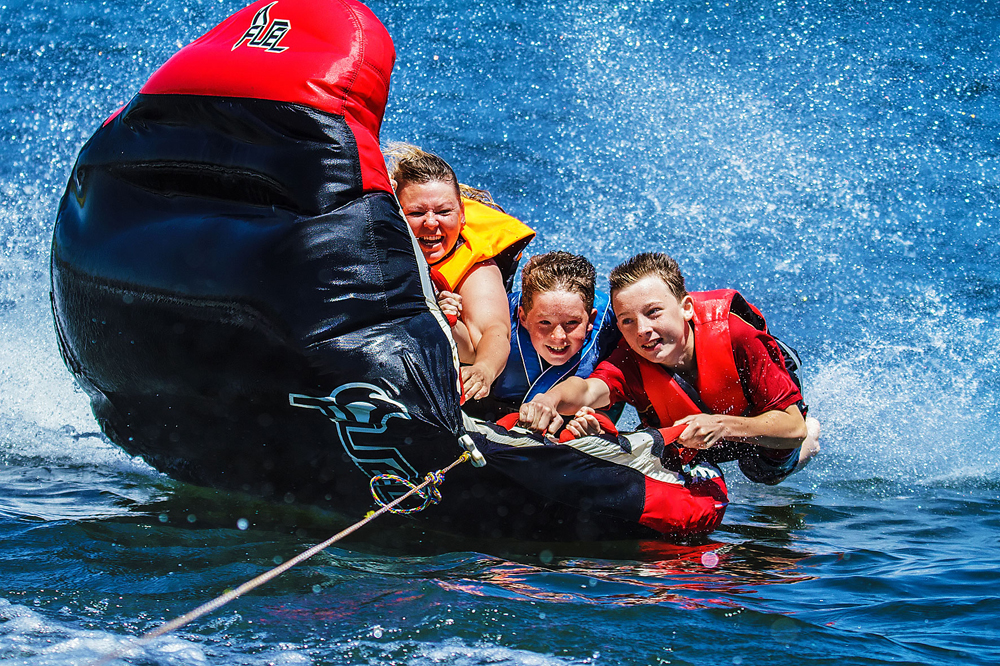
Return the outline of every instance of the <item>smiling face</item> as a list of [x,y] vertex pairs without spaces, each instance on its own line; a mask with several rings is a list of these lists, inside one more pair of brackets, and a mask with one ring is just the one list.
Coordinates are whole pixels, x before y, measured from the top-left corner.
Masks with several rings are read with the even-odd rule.
[[689,323],[694,315],[693,302],[689,294],[679,301],[662,279],[655,275],[649,275],[612,293],[612,304],[622,336],[633,350],[648,361],[661,364],[673,370],[687,371],[694,368],[694,337]]
[[533,346],[541,358],[551,365],[560,366],[567,362],[583,347],[588,333],[592,330],[597,311],[593,308],[588,313],[581,295],[569,291],[556,290],[536,293],[533,297],[530,310],[525,312],[523,308],[519,308],[519,320],[528,332]]
[[432,181],[423,183],[408,183],[397,190],[397,195],[407,222],[414,234],[428,263],[434,265],[446,257],[455,246],[465,222],[464,211],[455,185],[444,181]]

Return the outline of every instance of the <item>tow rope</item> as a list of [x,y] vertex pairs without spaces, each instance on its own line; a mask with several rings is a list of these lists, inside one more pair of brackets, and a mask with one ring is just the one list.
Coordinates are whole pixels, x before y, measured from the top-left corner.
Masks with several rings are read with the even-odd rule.
[[[411,487],[410,490],[396,499],[386,504],[373,494],[380,506],[378,510],[370,512],[361,520],[331,537],[325,541],[312,547],[281,564],[175,619],[162,625],[138,638],[134,643],[106,655],[91,663],[90,666],[102,666],[115,659],[124,656],[133,649],[147,644],[153,640],[177,629],[217,609],[278,576],[294,566],[306,560],[359,529],[384,513],[394,513],[407,514],[422,510],[431,503],[435,503],[441,498],[437,486],[444,481],[444,475],[458,465],[473,458],[473,454],[467,451],[449,465],[435,472],[428,473],[419,486],[398,477],[391,478]],[[418,494],[425,500],[422,506],[413,509],[396,510],[397,506],[414,494]],[[380,475],[385,478],[393,475]],[[380,477],[373,477],[373,482]],[[423,492],[430,485],[430,490]]]
[[[373,498],[377,504],[388,512],[399,515],[407,515],[421,511],[430,505],[438,503],[441,499],[441,494],[437,487],[444,480],[443,471],[427,473],[424,483],[418,487],[408,480],[393,474],[381,474],[370,478],[369,487]],[[423,499],[423,504],[405,509],[393,508],[396,503],[386,504],[379,496],[375,484],[382,481],[390,481],[410,488]],[[425,486],[427,490],[420,490]]]

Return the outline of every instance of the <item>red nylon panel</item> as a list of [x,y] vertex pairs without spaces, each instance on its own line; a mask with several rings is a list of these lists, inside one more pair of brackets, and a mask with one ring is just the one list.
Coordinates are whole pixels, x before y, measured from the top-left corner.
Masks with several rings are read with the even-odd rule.
[[370,9],[353,0],[261,0],[236,13],[173,56],[152,75],[140,92],[147,94],[180,94],[251,98],[300,104],[344,117],[355,136],[361,162],[363,189],[392,192],[379,146],[379,130],[385,108],[395,53],[391,38]]
[[724,479],[720,476],[714,479],[695,482],[686,487],[681,485],[664,482],[645,477],[645,504],[639,523],[666,535],[679,536],[706,534],[716,529],[722,521],[728,501],[727,490]]

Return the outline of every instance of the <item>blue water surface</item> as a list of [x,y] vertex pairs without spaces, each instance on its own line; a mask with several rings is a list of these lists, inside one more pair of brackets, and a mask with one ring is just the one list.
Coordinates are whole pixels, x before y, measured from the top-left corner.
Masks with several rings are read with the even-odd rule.
[[[378,523],[246,597],[115,662],[139,664],[994,664],[1000,661],[1000,565],[1000,444],[994,423],[1000,400],[1000,234],[998,230],[1000,127],[1000,12],[995,2],[626,0],[579,3],[381,0],[371,5],[396,41],[398,55],[382,139],[413,141],[448,158],[464,182],[487,188],[503,206],[539,230],[530,252],[564,249],[589,255],[602,274],[638,250],[666,250],[679,260],[692,290],[735,286],[764,311],[776,332],[801,351],[806,398],[823,426],[822,453],[808,468],[777,487],[753,486],[728,469],[732,502],[722,527],[707,544],[469,542],[403,524]],[[124,1],[0,0],[0,660],[33,665],[85,664],[325,538],[344,525],[344,517],[176,484],[114,448],[98,433],[86,400],[59,359],[49,313],[48,250],[57,204],[81,144],[171,54],[242,6],[234,0]]]

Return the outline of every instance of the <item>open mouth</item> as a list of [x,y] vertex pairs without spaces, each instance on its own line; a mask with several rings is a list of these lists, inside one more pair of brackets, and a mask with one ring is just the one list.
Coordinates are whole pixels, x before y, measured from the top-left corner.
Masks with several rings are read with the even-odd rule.
[[643,350],[647,351],[652,352],[656,351],[661,344],[661,340],[657,340],[646,344],[640,345]]
[[567,353],[569,349],[569,345],[565,345],[561,347],[554,347],[546,344],[546,349],[553,355],[559,356]]
[[438,245],[442,243],[444,239],[444,235],[437,235],[435,236],[427,236],[418,238],[418,242],[423,246],[428,247],[432,247]]

